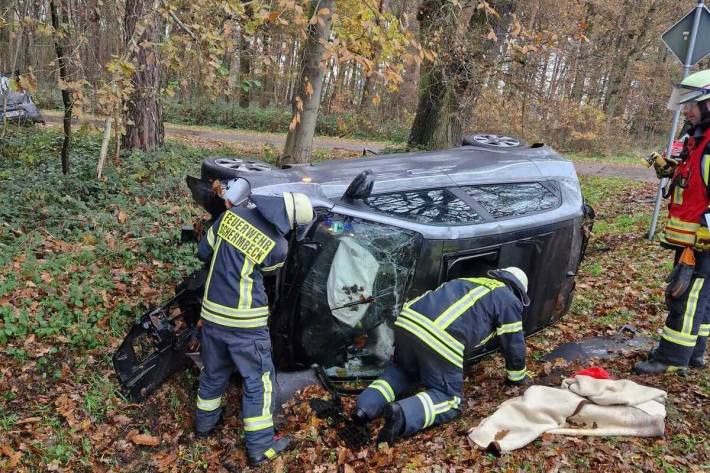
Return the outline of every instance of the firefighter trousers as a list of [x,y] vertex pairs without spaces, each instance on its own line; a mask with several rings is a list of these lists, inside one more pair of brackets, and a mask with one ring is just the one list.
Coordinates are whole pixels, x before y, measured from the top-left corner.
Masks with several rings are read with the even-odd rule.
[[212,430],[222,414],[221,400],[232,374],[236,369],[243,379],[242,392],[242,416],[245,434],[247,452],[250,457],[259,457],[272,449],[274,432],[272,416],[274,408],[273,399],[273,389],[275,376],[271,353],[271,343],[268,328],[248,329],[225,327],[204,321],[202,329],[201,350],[203,369],[200,374],[196,417],[196,430],[202,432]]
[[[462,397],[463,381],[463,369],[448,362],[413,335],[399,328],[395,328],[395,348],[394,361],[387,366],[381,377],[372,383],[358,396],[357,407],[363,410],[371,421],[380,417],[387,403],[396,401],[403,410],[405,421],[405,429],[402,436],[408,436],[428,427],[438,425],[452,420],[460,415],[459,406]],[[423,386],[425,390],[412,396],[400,399],[418,386]]]
[[703,360],[708,338],[710,334],[710,255],[702,253],[696,253],[696,259],[695,274],[687,291],[677,299],[667,299],[667,304],[669,311],[658,348],[654,352],[653,359],[668,365],[678,367],[687,367],[690,361]]

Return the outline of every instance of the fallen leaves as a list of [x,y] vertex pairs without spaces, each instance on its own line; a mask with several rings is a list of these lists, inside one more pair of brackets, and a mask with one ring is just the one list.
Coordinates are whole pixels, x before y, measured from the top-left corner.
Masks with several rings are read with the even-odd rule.
[[136,445],[147,446],[151,447],[156,446],[160,444],[160,438],[149,434],[140,434],[136,431],[132,431],[132,436],[130,432],[127,440],[129,440]]
[[13,448],[6,444],[2,444],[4,445],[0,445],[0,452],[9,459],[6,466],[10,468],[15,468],[19,463],[22,456],[22,452],[16,452]]

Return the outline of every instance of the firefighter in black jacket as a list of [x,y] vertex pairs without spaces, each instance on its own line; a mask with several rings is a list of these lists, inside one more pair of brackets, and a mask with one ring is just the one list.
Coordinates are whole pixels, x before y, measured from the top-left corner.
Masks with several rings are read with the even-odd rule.
[[[386,421],[378,437],[378,442],[394,443],[398,438],[411,435],[420,430],[452,420],[458,416],[463,386],[463,364],[470,349],[482,346],[497,336],[506,361],[507,381],[515,385],[526,383],[530,379],[525,365],[525,344],[522,323],[523,307],[529,305],[527,293],[527,276],[520,268],[511,267],[489,272],[488,278],[461,278],[450,281],[405,304],[395,323],[395,348],[394,359],[381,376],[359,395],[353,417],[356,422],[365,423],[384,415]],[[407,399],[396,400],[418,383],[427,389]]]
[[284,236],[291,231],[295,231],[296,225],[310,223],[313,218],[313,209],[306,194],[285,192],[282,196],[250,196],[255,208],[238,207],[232,195],[241,181],[233,181],[224,196],[228,208],[207,231],[198,248],[198,256],[210,265],[202,303],[202,325],[201,354],[204,367],[200,375],[195,426],[197,439],[209,436],[222,416],[221,399],[232,373],[236,369],[243,379],[242,402],[242,413],[248,457],[253,466],[272,458],[288,447],[290,440],[286,437],[275,439],[272,416],[275,373],[272,360],[270,335],[267,323],[269,310],[262,273],[277,270],[285,261],[288,243]]
[[670,177],[669,187],[665,193],[672,198],[669,207],[669,218],[661,238],[662,245],[676,250],[674,269],[667,280],[666,301],[669,311],[658,348],[652,354],[649,360],[638,363],[633,370],[637,373],[687,372],[688,367],[701,368],[705,366],[704,357],[710,326],[710,283],[706,285],[705,281],[710,278],[710,233],[708,226],[710,219],[710,69],[691,74],[677,85],[669,102],[670,107],[681,107],[690,126],[679,161],[676,166],[655,167],[659,177]]

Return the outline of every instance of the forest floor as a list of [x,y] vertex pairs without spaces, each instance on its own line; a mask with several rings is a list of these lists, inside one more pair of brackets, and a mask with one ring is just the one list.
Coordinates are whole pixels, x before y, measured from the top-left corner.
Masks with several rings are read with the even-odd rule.
[[[0,347],[0,471],[130,472],[239,472],[246,468],[238,386],[227,390],[225,421],[212,438],[196,442],[192,433],[197,377],[193,369],[173,378],[144,403],[130,403],[119,390],[110,358],[136,317],[168,298],[175,283],[199,265],[189,245],[176,246],[180,226],[203,214],[191,201],[183,182],[185,173],[197,174],[206,150],[170,142],[157,153],[124,153],[119,167],[108,165],[105,180],[95,180],[94,171],[101,136],[80,131],[74,137],[70,177],[60,176],[58,157],[63,137],[54,130],[10,129],[0,145]],[[314,389],[285,405],[286,419],[280,430],[294,437],[296,448],[256,471],[297,472],[443,471],[606,471],[691,472],[710,471],[710,369],[692,371],[686,379],[674,375],[638,376],[628,374],[641,353],[600,362],[613,375],[669,391],[665,438],[580,438],[545,435],[525,447],[498,458],[468,445],[464,434],[508,398],[521,394],[520,388],[505,388],[502,357],[489,356],[467,370],[462,416],[455,422],[428,430],[389,449],[372,445],[356,451],[347,449],[328,425],[314,415],[304,398],[325,393]],[[616,177],[581,176],[583,192],[598,215],[587,253],[578,275],[576,292],[570,312],[557,324],[528,339],[528,366],[541,377],[569,375],[577,367],[543,362],[540,357],[561,343],[613,333],[624,323],[633,323],[642,335],[656,337],[664,319],[663,276],[671,269],[671,255],[643,237],[650,221],[655,184]]]

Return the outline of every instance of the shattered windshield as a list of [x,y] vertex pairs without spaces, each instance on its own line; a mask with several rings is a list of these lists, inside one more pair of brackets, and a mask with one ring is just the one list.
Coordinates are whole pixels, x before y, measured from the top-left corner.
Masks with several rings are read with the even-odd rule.
[[318,250],[309,266],[300,291],[300,318],[302,326],[302,345],[309,358],[327,367],[345,363],[350,359],[357,358],[357,363],[364,363],[366,358],[374,362],[387,360],[392,355],[392,330],[385,322],[393,323],[404,301],[407,282],[416,262],[422,238],[418,233],[392,226],[332,213],[320,215],[308,242],[318,246]]

